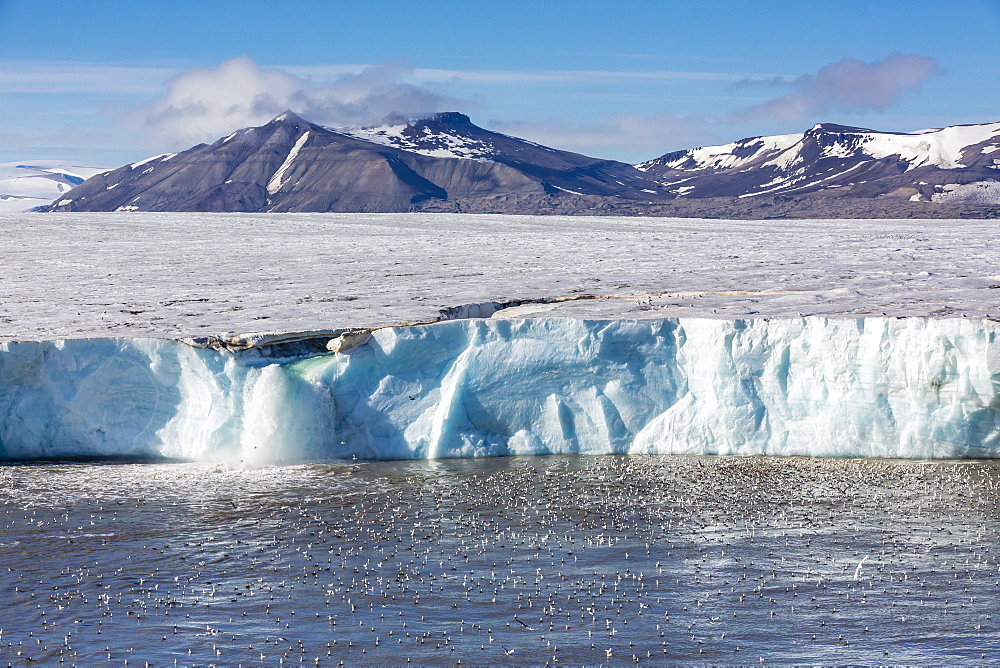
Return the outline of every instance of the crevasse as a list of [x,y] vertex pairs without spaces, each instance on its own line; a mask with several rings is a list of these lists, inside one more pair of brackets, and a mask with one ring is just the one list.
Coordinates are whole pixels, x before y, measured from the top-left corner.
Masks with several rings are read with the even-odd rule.
[[11,459],[129,455],[260,463],[341,458],[386,459],[467,457],[562,453],[680,453],[939,458],[1000,456],[1000,351],[997,323],[985,320],[908,318],[727,320],[683,319],[620,321],[470,319],[376,330],[369,339],[342,352],[289,358],[264,364],[259,357],[155,339],[102,339],[0,344],[0,457]]

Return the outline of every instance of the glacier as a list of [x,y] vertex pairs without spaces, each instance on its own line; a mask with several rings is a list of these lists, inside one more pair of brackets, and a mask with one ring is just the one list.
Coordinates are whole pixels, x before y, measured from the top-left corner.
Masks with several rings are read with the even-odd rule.
[[680,453],[908,458],[1000,457],[1000,324],[989,319],[921,317],[591,320],[541,317],[530,319],[469,318],[326,335],[330,340],[285,343],[282,355],[264,355],[265,348],[229,349],[170,339],[114,338],[0,342],[0,458],[23,460],[71,457],[142,456],[264,465],[269,463],[337,459],[402,459],[554,454]]

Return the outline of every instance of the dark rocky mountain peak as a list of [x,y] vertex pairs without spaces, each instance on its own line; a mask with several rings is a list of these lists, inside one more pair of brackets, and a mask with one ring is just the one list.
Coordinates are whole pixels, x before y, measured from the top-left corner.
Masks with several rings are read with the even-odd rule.
[[321,127],[287,110],[262,126],[240,129],[209,145],[201,144],[178,154],[166,154],[125,166],[91,179],[53,203],[51,211],[249,211],[256,212],[321,211],[407,211],[422,207],[429,200],[451,201],[496,196],[545,196],[565,194],[661,201],[672,198],[663,188],[628,164],[558,150],[480,128],[464,114],[449,111],[414,121],[391,121],[389,125],[336,129]]
[[267,125],[279,123],[281,124],[298,125],[312,125],[290,110],[287,109],[267,123]]
[[437,123],[453,125],[472,125],[472,122],[469,116],[459,112],[440,112],[430,117],[430,120]]

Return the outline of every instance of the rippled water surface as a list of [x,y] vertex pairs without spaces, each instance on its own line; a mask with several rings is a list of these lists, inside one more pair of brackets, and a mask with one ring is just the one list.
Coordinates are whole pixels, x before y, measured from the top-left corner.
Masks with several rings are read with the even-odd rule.
[[978,663],[1000,659],[1000,629],[995,612],[998,589],[998,464],[991,462],[919,462],[751,458],[607,456],[333,464],[242,470],[201,464],[139,463],[8,465],[0,468],[0,660],[13,663],[238,665],[318,664],[679,663]]

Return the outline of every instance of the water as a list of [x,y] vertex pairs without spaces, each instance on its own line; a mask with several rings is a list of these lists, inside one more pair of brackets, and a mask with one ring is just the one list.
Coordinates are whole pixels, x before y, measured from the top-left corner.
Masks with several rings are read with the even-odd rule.
[[992,461],[932,462],[748,457],[568,456],[422,462],[339,463],[247,470],[188,463],[55,463],[0,466],[0,660],[11,663],[202,665],[348,664],[739,663],[944,663],[996,661],[1000,648],[994,600],[1000,585],[996,492],[1000,465]]

